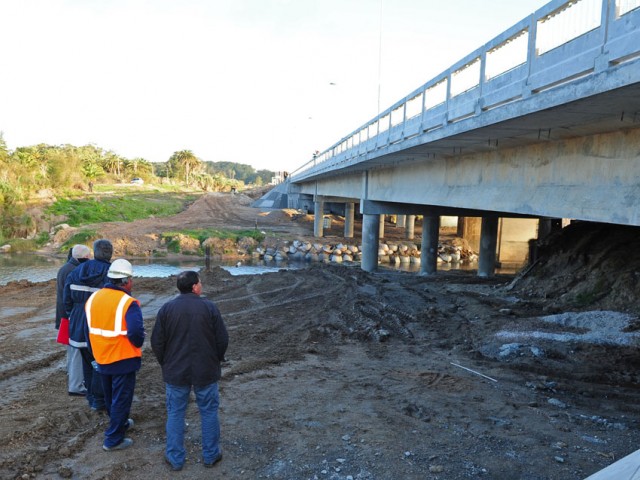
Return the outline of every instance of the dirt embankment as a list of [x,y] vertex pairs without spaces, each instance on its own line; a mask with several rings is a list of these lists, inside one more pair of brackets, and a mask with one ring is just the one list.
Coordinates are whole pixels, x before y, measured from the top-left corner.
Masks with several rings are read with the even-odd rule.
[[[209,193],[200,197],[183,212],[170,217],[144,219],[133,222],[113,222],[84,226],[97,231],[99,235],[110,239],[114,246],[114,254],[118,256],[149,257],[167,254],[167,247],[162,238],[162,233],[191,229],[258,229],[268,233],[268,241],[292,237],[308,238],[313,235],[313,217],[309,215],[302,215],[293,210],[261,211],[250,206],[254,198],[248,194]],[[52,244],[48,248],[48,252],[54,252],[79,229],[67,228],[57,233]],[[224,254],[224,247],[213,253]]]
[[514,284],[525,297],[546,299],[550,310],[585,309],[608,309],[629,312],[640,316],[640,236],[637,228],[612,225],[579,222],[572,224],[541,242],[538,261],[530,268],[526,270]]
[[[204,294],[218,304],[229,329],[231,342],[221,384],[222,462],[212,470],[204,469],[200,459],[200,425],[195,405],[189,407],[186,440],[188,459],[180,478],[271,479],[481,479],[579,480],[631,452],[640,444],[639,360],[634,325],[636,283],[615,283],[616,279],[632,280],[640,264],[619,265],[594,244],[605,234],[576,225],[553,243],[564,246],[557,255],[554,248],[516,283],[511,275],[479,280],[472,272],[450,272],[431,277],[381,271],[371,275],[355,267],[324,265],[254,276],[233,276],[221,268],[202,273]],[[108,454],[101,449],[105,418],[88,410],[85,400],[67,396],[63,348],[54,342],[54,281],[42,283],[14,282],[0,288],[0,478],[153,479],[176,478],[164,463],[164,390],[159,369],[146,342],[132,413],[136,423],[133,448]],[[182,217],[110,226],[105,237],[126,237],[125,230],[148,236],[177,224],[250,226],[261,216],[247,205],[221,207],[223,200],[214,195],[202,200],[202,214],[186,213]],[[157,309],[176,293],[174,279],[135,279],[133,293],[142,303],[147,331],[151,331]],[[595,323],[550,321],[549,314],[583,312],[603,307],[618,311],[596,315],[612,335],[605,338],[594,334]],[[268,227],[293,237],[297,227],[308,234],[309,224],[290,220]],[[594,267],[599,269],[598,277],[612,280],[606,294],[595,288]]]

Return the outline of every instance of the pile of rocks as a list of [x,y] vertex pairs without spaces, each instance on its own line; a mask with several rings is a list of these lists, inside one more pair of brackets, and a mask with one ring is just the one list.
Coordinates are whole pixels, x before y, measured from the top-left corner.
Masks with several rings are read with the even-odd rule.
[[407,264],[420,264],[420,251],[416,245],[412,243],[401,243],[397,244],[393,243],[380,243],[378,250],[378,259],[379,263]]
[[469,249],[457,244],[456,240],[451,244],[439,244],[438,249],[438,263],[451,263],[455,264],[460,263],[475,263],[478,259],[478,254]]
[[[252,252],[252,256],[257,259],[280,262],[285,261],[316,261],[337,263],[348,262],[361,262],[362,245],[337,243],[333,244],[295,240],[272,246],[258,246]],[[380,243],[378,250],[378,263],[404,264],[420,264],[421,260],[420,250],[416,244],[409,242],[399,243]],[[438,263],[472,263],[477,261],[478,255],[472,251],[459,245],[447,244],[439,244],[438,251]]]
[[318,261],[340,263],[345,262],[360,261],[361,247],[354,245],[347,245],[340,243],[336,245],[317,243],[313,243],[306,241],[295,240],[292,242],[277,246],[257,247],[252,254],[255,257],[268,261]]

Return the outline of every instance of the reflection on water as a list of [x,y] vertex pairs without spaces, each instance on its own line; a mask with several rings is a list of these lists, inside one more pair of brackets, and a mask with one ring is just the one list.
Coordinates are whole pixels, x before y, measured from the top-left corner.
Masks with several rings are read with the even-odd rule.
[[[67,260],[63,258],[51,257],[32,254],[2,254],[0,258],[0,285],[5,285],[11,281],[26,280],[33,282],[43,282],[56,278],[58,270]],[[131,260],[134,267],[135,277],[168,277],[179,273],[185,270],[194,270],[198,271],[204,267],[204,259],[199,258],[192,260],[158,259],[135,259]],[[247,275],[273,272],[283,269],[301,268],[295,265],[274,263],[268,265],[262,264],[248,264],[244,263],[238,266],[236,260],[225,263],[217,262],[211,264],[220,266],[234,275]]]
[[[32,254],[1,254],[0,259],[0,285],[6,285],[9,281],[28,280],[32,282],[41,282],[55,279],[59,269],[67,260],[63,258],[51,257]],[[200,258],[191,260],[159,259],[131,259],[136,277],[168,277],[179,273],[185,270],[194,270],[198,271],[204,267],[204,259]],[[252,275],[273,272],[283,269],[296,269],[305,267],[305,263],[270,262],[266,263],[259,261],[255,263],[245,262],[238,265],[235,261],[211,263],[222,267],[233,275]],[[420,271],[420,264],[402,263],[396,266],[391,264],[379,264],[380,268],[415,273]],[[477,270],[477,264],[438,264],[438,270]],[[518,267],[505,267],[495,271],[499,274],[512,274],[517,272]]]
[[34,282],[46,281],[56,277],[58,269],[65,263],[66,259],[39,256],[30,254],[2,254],[0,257],[0,285],[4,285],[12,281],[21,280],[25,279]]

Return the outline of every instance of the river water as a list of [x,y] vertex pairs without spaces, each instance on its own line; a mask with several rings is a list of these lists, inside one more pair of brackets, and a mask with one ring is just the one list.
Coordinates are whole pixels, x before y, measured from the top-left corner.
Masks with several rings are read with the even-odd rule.
[[[45,256],[34,254],[0,254],[0,285],[6,285],[9,281],[28,280],[32,282],[41,282],[55,279],[59,268],[66,262],[65,258]],[[198,271],[206,266],[203,257],[191,260],[147,259],[131,259],[136,277],[155,277],[162,278],[177,274],[185,270],[194,270]],[[220,266],[234,275],[254,275],[286,269],[304,268],[305,263],[279,262],[271,262],[257,261],[253,263],[242,262],[238,267],[237,261],[231,261],[224,263],[214,262],[210,264]],[[388,270],[403,271],[417,274],[420,270],[420,264],[404,264],[396,265],[381,263],[379,269]],[[477,264],[438,264],[438,271],[457,270],[477,270]],[[497,269],[496,273],[512,274],[516,272],[517,267]]]
[[[11,281],[26,280],[33,282],[41,282],[55,279],[61,266],[66,262],[65,258],[52,257],[33,254],[1,254],[0,259],[0,285],[5,285]],[[145,259],[131,259],[134,269],[135,277],[168,277],[179,273],[185,270],[194,270],[198,271],[204,267],[204,259],[200,258],[192,260]],[[296,268],[296,265],[262,264],[242,264],[237,267],[237,261],[224,264],[219,262],[211,264],[218,265],[227,270],[234,275],[259,274],[276,271],[285,268]]]

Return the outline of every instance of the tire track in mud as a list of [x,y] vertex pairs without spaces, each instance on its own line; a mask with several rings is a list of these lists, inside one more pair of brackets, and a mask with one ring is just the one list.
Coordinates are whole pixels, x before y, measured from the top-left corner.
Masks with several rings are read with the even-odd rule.
[[229,208],[231,202],[227,201],[225,205],[221,207],[221,198],[214,198],[208,195],[204,197],[204,203],[209,211],[213,216],[215,218],[223,221],[220,223],[231,224],[241,224],[247,222],[247,219],[242,217],[239,215],[229,213],[237,211],[238,205],[234,205],[234,208]]
[[43,382],[49,377],[63,369],[63,358],[65,354],[64,349],[63,351],[44,356],[37,356],[11,362],[2,366],[4,370],[0,372],[0,391],[3,393],[0,396],[0,408],[17,401],[21,400],[32,385]]
[[[229,285],[225,292],[216,292],[215,298],[211,299],[219,306],[224,318],[255,313],[265,309],[271,309],[298,302],[302,302],[315,299],[324,296],[333,295],[342,289],[346,281],[343,277],[332,273],[323,271],[318,273],[321,277],[329,277],[334,280],[330,288],[326,288],[326,278],[322,279],[317,282],[308,282],[308,277],[298,277],[293,271],[288,278],[293,282],[281,287],[282,279],[275,288],[267,290],[258,290],[252,279],[241,285],[241,291],[237,284]],[[224,306],[237,302],[241,302],[247,300],[253,305],[247,308],[241,307],[237,309]],[[292,293],[298,290],[310,291],[308,293]],[[265,282],[254,282],[259,285]]]
[[[42,383],[57,370],[64,370],[63,361],[66,352],[65,347],[55,342],[56,331],[52,323],[54,312],[53,307],[38,308],[31,306],[3,307],[0,316],[0,330],[2,334],[0,338],[3,347],[0,353],[0,390],[3,394],[0,398],[0,407],[7,405],[20,400],[32,385]],[[30,299],[21,299],[23,303],[28,303]]]
[[239,301],[247,299],[257,304],[257,305],[268,306],[268,304],[260,297],[273,294],[281,294],[285,290],[291,290],[295,289],[302,284],[302,279],[296,279],[295,283],[289,286],[285,289],[279,288],[263,291],[257,291],[254,286],[252,280],[243,286],[248,293],[245,295],[235,295],[232,297],[219,296],[213,301],[217,304]]

